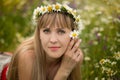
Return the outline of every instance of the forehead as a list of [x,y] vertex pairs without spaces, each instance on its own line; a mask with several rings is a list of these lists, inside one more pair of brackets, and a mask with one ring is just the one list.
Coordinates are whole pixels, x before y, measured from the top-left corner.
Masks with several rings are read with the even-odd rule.
[[56,27],[63,28],[69,28],[70,30],[71,26],[71,23],[70,18],[62,14],[54,13],[52,14],[46,14],[42,17],[41,22],[42,23],[41,28],[52,28],[50,27],[58,28]]
[[51,27],[52,26],[47,26],[40,29],[44,29],[57,30],[61,29],[64,30],[72,30],[66,27],[59,27],[55,26]]
[[53,23],[55,24],[48,24],[42,28],[46,28],[55,29],[68,29],[68,28],[64,26],[66,25],[59,24],[56,22]]

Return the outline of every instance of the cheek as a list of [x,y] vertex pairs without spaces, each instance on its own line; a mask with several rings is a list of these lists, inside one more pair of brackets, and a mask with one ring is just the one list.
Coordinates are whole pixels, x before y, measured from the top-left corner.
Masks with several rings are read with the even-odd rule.
[[70,37],[67,35],[66,37],[62,38],[63,40],[63,44],[65,48],[66,49],[70,41]]
[[41,40],[41,44],[44,50],[46,49],[47,45],[47,41],[46,40],[48,39],[42,38]]
[[46,44],[47,40],[47,36],[46,38],[42,33],[40,33],[40,37],[41,43],[43,47],[44,48]]

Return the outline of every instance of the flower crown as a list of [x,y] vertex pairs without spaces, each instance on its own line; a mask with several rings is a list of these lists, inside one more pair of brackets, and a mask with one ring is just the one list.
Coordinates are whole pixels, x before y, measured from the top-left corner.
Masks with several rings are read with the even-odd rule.
[[80,15],[77,15],[77,11],[75,10],[74,10],[68,6],[64,4],[64,5],[57,3],[56,4],[45,6],[38,7],[34,10],[33,15],[33,22],[36,26],[38,18],[44,14],[46,13],[53,12],[63,12],[68,14],[74,19],[74,23],[78,26],[78,31],[74,30],[73,33],[69,33],[71,34],[70,36],[70,38],[72,34],[73,35],[72,37],[75,38],[79,35],[77,34],[80,34],[83,28],[82,22],[80,18]]

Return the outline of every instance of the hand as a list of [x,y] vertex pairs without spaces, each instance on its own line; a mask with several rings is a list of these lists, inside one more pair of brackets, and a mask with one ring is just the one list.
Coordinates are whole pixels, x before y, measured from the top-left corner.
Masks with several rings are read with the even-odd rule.
[[62,68],[62,69],[65,74],[65,71],[68,75],[68,77],[71,72],[75,67],[78,63],[82,63],[83,58],[83,54],[79,47],[81,40],[74,40],[72,39],[69,44],[67,49],[63,57],[60,68]]

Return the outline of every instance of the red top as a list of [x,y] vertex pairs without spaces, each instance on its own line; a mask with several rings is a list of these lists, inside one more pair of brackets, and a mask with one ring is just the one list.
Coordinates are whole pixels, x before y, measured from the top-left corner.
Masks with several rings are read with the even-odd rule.
[[7,80],[6,77],[8,66],[8,64],[6,64],[2,71],[1,76],[1,80]]

